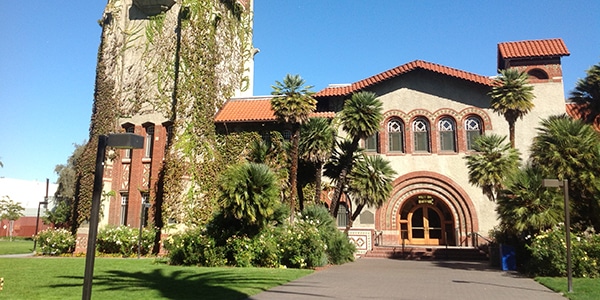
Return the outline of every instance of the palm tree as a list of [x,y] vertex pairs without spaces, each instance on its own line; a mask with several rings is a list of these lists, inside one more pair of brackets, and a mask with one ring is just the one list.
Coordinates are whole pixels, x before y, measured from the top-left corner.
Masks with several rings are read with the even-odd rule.
[[316,109],[316,100],[310,96],[314,93],[310,90],[313,86],[304,86],[305,82],[299,75],[293,75],[287,74],[282,82],[277,81],[273,87],[272,95],[276,96],[271,99],[271,105],[277,119],[290,125],[292,129],[292,147],[290,155],[291,162],[290,179],[290,217],[292,221],[295,211],[297,190],[298,151],[300,135],[300,125],[307,121],[310,114]]
[[585,105],[590,111],[584,118],[585,123],[593,123],[598,115],[600,115],[600,63],[591,67],[586,72],[586,77],[577,81],[575,88],[570,94],[570,100],[576,103]]
[[518,170],[520,159],[518,150],[505,143],[507,136],[500,136],[492,134],[490,135],[484,135],[479,137],[475,140],[474,149],[476,153],[466,156],[468,170],[469,183],[482,188],[483,193],[491,200],[494,201],[499,191],[503,189],[503,179]]
[[[352,158],[354,152],[358,149],[359,141],[372,135],[378,131],[380,124],[383,119],[382,110],[382,102],[378,100],[375,93],[363,91],[353,94],[351,98],[346,101],[340,114],[340,121],[343,129],[351,139],[351,143],[348,152],[348,157]],[[344,161],[341,167],[334,192],[331,200],[330,213],[334,218],[337,217],[337,213],[342,192],[344,187],[347,183],[347,175],[351,172],[354,160],[350,160]]]
[[308,122],[304,124],[301,130],[301,137],[299,145],[299,151],[301,154],[301,159],[316,165],[315,178],[315,188],[314,203],[320,203],[321,187],[321,179],[323,171],[323,166],[326,160],[330,157],[334,142],[335,132],[328,119],[322,118],[311,118]]
[[531,157],[532,165],[540,169],[547,178],[568,179],[571,197],[574,208],[574,221],[580,223],[584,230],[586,226],[593,225],[596,229],[600,229],[600,205],[598,201],[600,194],[600,154],[600,135],[589,125],[584,123],[580,120],[574,120],[564,114],[550,117],[541,121],[541,126],[538,130],[538,135],[534,138],[531,148]]
[[500,76],[494,80],[494,86],[488,94],[491,98],[491,108],[500,115],[504,116],[509,126],[509,132],[511,147],[515,148],[515,124],[518,119],[522,119],[526,114],[532,110],[534,106],[533,101],[534,97],[532,85],[528,85],[528,78],[527,74],[516,69],[506,69],[500,71]]
[[499,193],[496,210],[500,218],[500,225],[509,232],[522,236],[528,234],[532,236],[563,221],[563,207],[562,194],[554,189],[549,189],[543,186],[542,181],[544,177],[539,169],[528,166],[517,172],[513,176],[509,177],[506,183],[506,188]]
[[348,178],[349,181],[347,194],[355,202],[357,206],[350,218],[346,228],[347,233],[351,227],[354,221],[360,214],[362,210],[365,206],[374,206],[378,209],[388,198],[393,188],[392,181],[396,173],[390,165],[389,161],[385,160],[380,156],[364,156],[364,158],[356,162],[355,166]]
[[264,228],[275,212],[279,197],[279,192],[274,174],[267,165],[247,162],[239,165],[235,165],[226,170],[221,177],[219,183],[220,199],[224,201],[223,210],[226,216],[239,220],[244,225],[241,227],[255,227]]

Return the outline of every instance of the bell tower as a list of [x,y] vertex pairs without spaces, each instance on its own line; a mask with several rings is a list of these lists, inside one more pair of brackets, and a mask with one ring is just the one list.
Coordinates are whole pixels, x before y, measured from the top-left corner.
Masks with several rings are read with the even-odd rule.
[[534,40],[498,43],[498,69],[515,68],[528,73],[530,83],[558,82],[562,82],[562,78],[561,57],[571,55],[562,39],[558,38],[556,39],[538,40]]

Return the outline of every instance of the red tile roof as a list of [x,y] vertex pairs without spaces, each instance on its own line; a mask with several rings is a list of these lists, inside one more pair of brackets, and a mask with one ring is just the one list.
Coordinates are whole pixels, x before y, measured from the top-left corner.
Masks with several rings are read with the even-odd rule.
[[[273,122],[277,120],[272,110],[270,101],[272,97],[270,96],[266,96],[262,97],[242,98],[234,98],[227,101],[216,115],[214,121],[215,123],[238,122]],[[333,112],[314,112],[309,117],[313,117],[333,118],[336,114]]]
[[340,86],[330,86],[318,92],[314,95],[315,97],[336,96],[346,96],[386,80],[392,78],[402,75],[417,69],[422,69],[457,78],[473,82],[484,85],[491,86],[493,81],[490,78],[472,73],[432,63],[420,60],[416,60],[394,68],[348,85]]
[[565,44],[562,39],[558,38],[556,39],[534,40],[498,43],[498,56],[505,59],[510,58],[521,58],[544,57],[569,56],[570,54]]

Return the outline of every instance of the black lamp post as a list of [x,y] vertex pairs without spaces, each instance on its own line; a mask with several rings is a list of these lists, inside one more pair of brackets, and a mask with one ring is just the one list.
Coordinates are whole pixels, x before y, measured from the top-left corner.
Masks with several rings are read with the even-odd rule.
[[98,227],[100,206],[104,166],[104,161],[107,145],[119,149],[139,149],[143,148],[144,137],[131,133],[122,133],[118,134],[99,135],[98,142],[96,162],[94,178],[91,213],[90,215],[88,241],[87,248],[82,299],[87,300],[91,299],[91,293],[94,264],[95,260],[96,240]]
[[543,179],[543,187],[560,187],[563,189],[564,197],[565,228],[566,236],[567,273],[568,285],[568,293],[573,292],[572,285],[572,271],[571,250],[570,227],[569,199],[568,179],[561,180],[555,179]]
[[[45,200],[46,201],[40,201],[38,205],[36,221],[35,234],[33,235],[36,236],[37,236],[39,227],[40,211],[41,206],[44,205],[44,207],[47,207],[48,203],[48,198],[46,195]],[[33,252],[37,251],[36,250],[37,242],[37,238],[35,237],[34,238]]]

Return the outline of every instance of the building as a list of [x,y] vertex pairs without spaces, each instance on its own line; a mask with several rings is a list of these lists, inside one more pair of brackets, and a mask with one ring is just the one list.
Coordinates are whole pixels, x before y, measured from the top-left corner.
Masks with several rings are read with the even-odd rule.
[[[0,199],[9,199],[21,205],[24,209],[23,216],[14,222],[13,227],[13,236],[26,237],[32,237],[35,233],[37,220],[37,231],[45,230],[51,226],[43,223],[42,218],[48,210],[52,209],[54,204],[52,199],[57,189],[58,185],[52,183],[33,180],[27,180],[8,178],[0,178]],[[9,236],[9,220],[0,220],[0,238]],[[38,220],[38,209],[40,218]]]
[[[416,60],[349,84],[332,85],[316,93],[317,113],[325,115],[341,111],[344,101],[357,91],[373,91],[383,103],[384,119],[377,134],[363,141],[361,146],[371,155],[381,155],[390,161],[399,176],[393,181],[394,189],[388,201],[379,209],[365,208],[349,233],[361,253],[370,250],[373,244],[396,245],[400,244],[466,246],[476,243],[479,236],[488,236],[488,232],[498,223],[494,203],[487,198],[478,187],[469,184],[465,156],[472,152],[473,139],[482,134],[508,135],[508,126],[503,116],[499,116],[490,109],[490,97],[486,94],[491,90],[493,78],[429,62]],[[540,119],[553,115],[565,113],[565,99],[562,79],[561,58],[570,55],[562,39],[549,39],[499,43],[497,55],[497,69],[515,68],[527,73],[535,95],[535,108],[516,124],[516,145],[525,160]],[[269,103],[270,97],[231,98],[215,116],[215,125],[221,133],[249,130],[268,131],[278,127]],[[338,219],[338,226],[345,226],[345,212],[352,203],[343,203]]]
[[[212,120],[217,109],[230,97],[252,95],[253,68],[252,25],[253,0],[176,1],[172,0],[110,0],[107,4],[99,22],[102,32],[98,56],[94,104],[90,129],[90,141],[76,167],[81,175],[74,213],[77,220],[75,226],[85,225],[89,216],[97,136],[117,132],[129,132],[144,136],[144,148],[131,150],[108,149],[103,180],[101,225],[126,225],[134,227],[149,223],[162,228],[165,220],[182,218],[182,211],[162,211],[163,203],[168,202],[162,187],[180,184],[179,189],[168,194],[173,198],[186,194],[196,184],[185,175],[201,155],[188,155],[183,149],[188,136],[205,139],[210,133],[197,125],[205,123],[214,131]],[[182,168],[184,174],[176,178],[167,178],[161,174]],[[169,154],[188,163],[184,167],[170,165]],[[78,239],[79,247],[85,247],[85,241]],[[79,235],[85,235],[87,229],[81,228]]]

